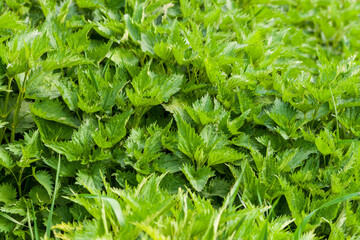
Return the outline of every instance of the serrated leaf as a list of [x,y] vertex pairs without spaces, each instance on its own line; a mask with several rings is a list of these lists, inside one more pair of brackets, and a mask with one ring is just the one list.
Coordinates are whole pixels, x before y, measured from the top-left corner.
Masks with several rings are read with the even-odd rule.
[[56,69],[65,68],[71,67],[79,65],[91,64],[93,62],[91,61],[74,54],[70,53],[57,52],[52,54],[46,59],[46,60],[41,63],[41,67],[42,65],[44,71],[51,71]]
[[141,33],[138,27],[133,21],[128,14],[125,14],[124,17],[125,22],[131,38],[133,39],[133,41],[137,42],[141,40]]
[[201,192],[205,186],[209,178],[213,176],[215,172],[211,170],[212,169],[206,166],[196,170],[195,169],[193,166],[189,165],[184,165],[182,169],[181,169],[185,176],[196,191]]
[[0,202],[2,202],[6,204],[7,205],[16,202],[17,192],[15,188],[11,185],[8,183],[2,183],[0,186]]
[[191,126],[191,125],[187,123],[177,114],[175,116],[178,128],[178,147],[180,151],[181,151],[191,159],[194,159],[194,154],[197,148],[202,144],[202,140],[201,138],[195,131]]
[[319,136],[316,137],[315,142],[316,146],[318,149],[324,156],[334,153],[336,149],[335,146],[335,140],[333,136],[329,130],[327,129],[325,129],[320,132]]
[[83,121],[78,130],[73,133],[72,140],[68,141],[58,142],[47,142],[46,145],[58,153],[66,156],[69,161],[75,161],[82,160],[84,163],[88,161],[90,156],[92,147],[93,147],[93,142],[92,135],[95,130],[96,126],[94,120],[86,117]]
[[12,169],[15,165],[14,166],[14,162],[12,158],[8,152],[6,152],[6,150],[1,147],[0,148],[0,165],[2,165],[4,167],[8,169]]
[[100,192],[102,188],[103,184],[101,173],[104,174],[105,172],[104,167],[98,164],[94,164],[89,171],[89,169],[87,169],[79,170],[77,174],[76,181],[76,183],[82,186],[86,189],[92,194],[96,194]]
[[26,28],[26,24],[20,20],[18,16],[14,13],[10,11],[6,11],[8,12],[4,12],[0,17],[0,28],[17,29],[22,29]]
[[174,74],[169,76],[163,75],[159,75],[154,73],[149,70],[151,64],[149,64],[143,68],[138,76],[133,79],[132,83],[133,89],[126,88],[126,92],[132,104],[137,107],[144,106],[151,106],[160,104],[168,101],[171,96],[180,90],[180,86],[183,80],[183,76],[178,74]]
[[112,117],[104,124],[100,123],[99,128],[93,135],[94,140],[99,147],[104,148],[109,148],[113,146],[117,143],[125,136],[126,132],[126,124],[130,117],[132,113],[132,110],[129,110],[125,112]]
[[229,147],[225,147],[218,149],[214,150],[209,153],[208,162],[208,166],[217,165],[217,164],[226,163],[232,163],[241,159],[243,159],[248,155],[239,152]]
[[33,175],[36,180],[45,188],[50,198],[52,195],[53,191],[53,187],[54,183],[51,176],[48,171],[43,170],[37,171],[36,172],[36,168],[33,168]]
[[33,118],[39,130],[41,137],[42,141],[46,142],[49,141],[56,141],[65,140],[69,139],[72,135],[74,130],[75,129],[71,127],[57,122],[46,120],[42,118],[38,117],[34,115]]
[[80,121],[74,116],[71,113],[61,102],[55,100],[51,101],[49,100],[46,100],[42,101],[37,101],[30,105],[31,112],[35,115],[41,118],[43,118],[47,120],[53,121],[67,125],[76,128],[78,128],[80,124]]
[[58,81],[54,81],[54,82],[64,101],[66,103],[70,110],[75,111],[77,107],[78,99],[77,90],[74,83],[70,80],[66,79],[59,79]]

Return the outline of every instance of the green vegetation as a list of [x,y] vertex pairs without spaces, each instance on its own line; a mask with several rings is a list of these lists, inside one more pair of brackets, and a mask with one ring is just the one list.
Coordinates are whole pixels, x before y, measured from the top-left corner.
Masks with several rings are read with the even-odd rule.
[[360,2],[353,0],[145,0],[0,0],[0,239],[103,239],[172,239],[176,240],[259,239],[360,239],[360,59],[357,54],[360,47]]

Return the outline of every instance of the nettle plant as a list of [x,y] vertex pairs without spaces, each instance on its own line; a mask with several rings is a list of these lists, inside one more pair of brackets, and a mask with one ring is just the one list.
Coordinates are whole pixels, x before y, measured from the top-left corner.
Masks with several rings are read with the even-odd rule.
[[0,0],[0,238],[9,239],[302,239],[359,239],[360,129],[360,72],[358,51],[360,3],[353,1],[207,1],[185,0],[176,1],[48,0]]

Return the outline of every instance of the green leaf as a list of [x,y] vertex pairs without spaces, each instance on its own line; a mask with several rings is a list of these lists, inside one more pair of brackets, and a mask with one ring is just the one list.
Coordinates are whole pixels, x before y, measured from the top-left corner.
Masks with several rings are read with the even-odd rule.
[[2,183],[0,186],[0,202],[2,202],[6,204],[7,205],[11,204],[15,202],[16,202],[17,192],[16,190],[11,184],[7,183]]
[[35,168],[33,168],[33,175],[36,180],[45,188],[50,198],[52,196],[53,188],[54,183],[51,176],[48,171],[42,170],[38,171],[34,171],[37,169]]
[[159,75],[154,73],[149,70],[151,64],[149,64],[143,68],[138,76],[133,79],[132,83],[133,89],[126,88],[126,92],[131,102],[135,107],[146,106],[151,106],[160,104],[164,102],[168,102],[169,98],[174,94],[180,90],[180,86],[183,80],[183,75],[174,74],[169,76],[163,75]]
[[334,153],[336,149],[335,140],[333,134],[327,129],[325,129],[320,132],[319,136],[316,137],[315,142],[316,146],[318,149],[324,156]]
[[212,169],[206,166],[196,170],[195,169],[193,166],[189,165],[184,165],[182,169],[181,169],[184,174],[190,183],[196,191],[201,192],[205,186],[209,178],[213,176],[215,172],[211,170]]
[[139,28],[138,27],[133,21],[127,13],[126,15],[125,13],[124,18],[126,25],[127,29],[129,32],[130,36],[133,40],[133,41],[137,42],[141,40],[141,33]]
[[9,153],[4,149],[1,146],[0,149],[0,165],[1,165],[6,168],[8,169],[12,169],[15,165],[13,160]]
[[88,8],[90,9],[99,8],[103,6],[103,1],[101,0],[76,0],[77,3],[80,8]]
[[32,113],[37,116],[44,119],[57,122],[60,123],[76,128],[78,128],[80,124],[80,121],[74,116],[71,113],[61,102],[55,100],[51,101],[50,100],[46,100],[44,101],[37,101],[32,104],[30,108]]
[[204,125],[211,123],[214,123],[220,120],[225,114],[225,110],[222,106],[215,98],[213,101],[209,94],[207,94],[199,100],[195,101],[192,106],[192,108],[186,106],[186,110],[191,117],[196,123]]
[[109,148],[113,146],[117,143],[125,136],[126,132],[126,124],[130,117],[132,113],[132,109],[127,111],[121,114],[116,115],[112,117],[104,124],[100,123],[99,128],[93,135],[93,138],[95,142],[99,147],[104,148]]
[[47,16],[48,18],[48,16],[53,14],[55,12],[56,2],[52,0],[39,0],[40,5],[43,12],[46,18]]
[[232,163],[241,159],[243,159],[248,155],[239,152],[229,147],[225,147],[218,149],[214,150],[209,153],[208,164],[208,166],[217,165],[217,164],[226,163]]
[[51,54],[50,54],[46,60],[41,63],[41,65],[44,71],[51,71],[56,69],[67,68],[79,65],[91,64],[93,62],[91,61],[81,57],[79,57],[79,55],[67,52],[68,53],[62,52],[56,52]]
[[60,96],[60,94],[55,84],[61,76],[58,74],[54,74],[50,72],[41,72],[38,68],[36,71],[32,71],[27,81],[26,82],[27,85],[25,94],[26,98],[31,99],[43,100],[56,98]]
[[80,194],[77,196],[90,199],[97,198],[106,202],[111,206],[111,208],[115,214],[116,217],[120,226],[124,226],[125,222],[125,219],[119,203],[116,199],[109,197],[96,195],[84,194]]
[[294,234],[294,240],[298,240],[301,239],[301,235],[303,232],[305,228],[305,227],[313,215],[318,211],[324,208],[329,207],[347,200],[351,199],[360,195],[360,192],[354,192],[356,193],[349,194],[332,200],[327,202],[316,209],[310,213],[304,218],[303,219],[301,223],[296,230]]
[[75,129],[71,127],[57,122],[45,120],[45,119],[38,117],[34,115],[33,118],[39,130],[41,137],[42,141],[46,142],[51,141],[56,141],[65,140],[69,139],[72,135],[74,130]]
[[68,141],[58,142],[47,142],[46,145],[58,153],[66,156],[69,161],[75,161],[82,160],[83,163],[85,163],[89,160],[91,152],[93,146],[93,142],[92,135],[96,128],[94,120],[89,118],[85,118],[80,126],[78,130],[73,133],[72,140]]
[[194,159],[194,154],[197,148],[202,144],[202,140],[201,138],[195,131],[191,126],[191,125],[187,123],[177,114],[175,116],[178,128],[178,147],[180,151],[181,151],[191,159]]
[[76,179],[76,183],[82,186],[86,189],[92,194],[98,194],[101,190],[103,186],[103,183],[101,173],[104,174],[105,172],[104,167],[99,164],[95,164],[90,168],[92,169],[83,169],[78,171]]
[[26,28],[26,24],[22,21],[19,18],[16,14],[10,11],[6,11],[8,12],[4,12],[0,17],[0,28],[17,29],[21,30],[22,29]]
[[68,79],[62,78],[57,81],[55,80],[54,82],[64,101],[67,105],[68,107],[71,111],[75,111],[77,107],[78,101],[77,89],[76,89],[75,85],[72,81]]

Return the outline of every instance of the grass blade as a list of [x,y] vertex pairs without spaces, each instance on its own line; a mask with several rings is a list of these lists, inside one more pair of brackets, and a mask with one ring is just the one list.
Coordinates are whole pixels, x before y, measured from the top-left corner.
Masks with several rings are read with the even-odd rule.
[[111,207],[120,225],[123,226],[125,223],[125,219],[122,212],[121,207],[119,203],[116,199],[110,197],[97,195],[85,194],[79,194],[78,196],[90,199],[93,199],[98,198],[106,201]]
[[59,153],[59,158],[58,163],[56,175],[55,185],[53,195],[52,202],[48,219],[46,230],[46,234],[47,238],[50,238],[50,232],[52,225],[52,217],[54,208],[55,200],[57,192],[59,178],[60,168],[61,160],[61,156]]
[[328,207],[352,198],[358,196],[360,196],[360,192],[356,192],[356,193],[349,194],[339,198],[337,198],[326,203],[321,206],[309,214],[303,219],[301,223],[296,230],[294,236],[293,240],[299,240],[304,230],[306,225],[314,214],[321,209]]

